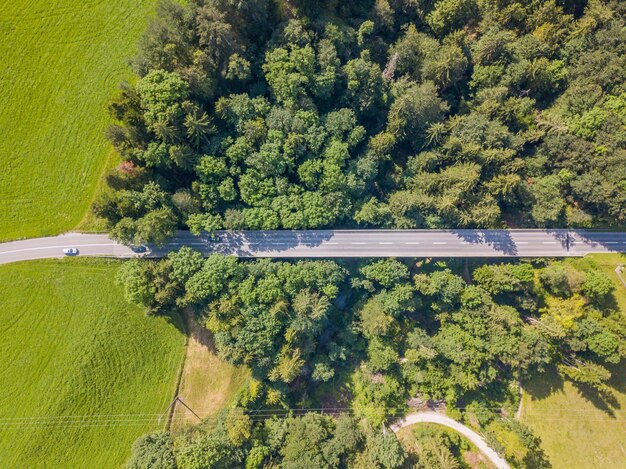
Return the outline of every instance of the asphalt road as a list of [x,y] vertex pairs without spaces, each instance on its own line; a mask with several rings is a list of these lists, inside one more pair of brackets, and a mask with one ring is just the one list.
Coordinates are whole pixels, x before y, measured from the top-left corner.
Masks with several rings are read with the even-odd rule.
[[618,252],[626,253],[626,232],[616,232],[576,230],[311,230],[307,231],[266,231],[218,232],[214,235],[197,237],[182,231],[169,243],[162,247],[150,247],[147,253],[139,254],[101,234],[80,234],[72,233],[54,237],[29,239],[0,244],[0,264],[34,259],[63,257],[62,248],[77,247],[80,255],[117,257],[121,258],[142,255],[153,257],[161,257],[185,244],[208,255],[215,252],[245,257],[300,258],[379,257],[559,257],[582,256],[589,253]]
[[392,431],[396,432],[405,427],[411,425],[418,423],[433,423],[445,426],[458,432],[464,436],[474,444],[491,462],[497,469],[511,469],[506,460],[490,447],[480,435],[472,430],[468,427],[444,415],[434,412],[417,412],[408,415],[404,418],[394,423],[391,427]]

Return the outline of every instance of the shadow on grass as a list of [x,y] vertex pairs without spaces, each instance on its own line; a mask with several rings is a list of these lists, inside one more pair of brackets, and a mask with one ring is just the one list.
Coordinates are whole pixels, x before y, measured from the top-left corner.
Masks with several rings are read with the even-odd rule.
[[615,412],[621,410],[621,405],[613,391],[621,393],[626,393],[626,367],[623,362],[608,368],[611,373],[611,377],[607,384],[610,389],[606,392],[601,392],[589,386],[578,383],[573,383],[583,397],[593,403],[595,407],[601,410],[612,418],[616,418]]
[[530,395],[532,399],[540,400],[544,399],[557,392],[563,390],[563,380],[555,366],[548,367],[543,373],[535,375],[533,379],[525,381],[523,384],[524,391]]
[[573,382],[574,386],[583,397],[594,405],[598,409],[604,412],[608,416],[612,418],[616,418],[615,410],[620,410],[621,406],[612,391],[601,392],[590,386],[581,383]]
[[[581,396],[607,415],[612,418],[616,418],[616,411],[620,410],[621,406],[613,391],[622,392],[626,392],[626,367],[617,365],[609,369],[613,375],[607,383],[610,389],[606,392],[602,392],[588,385],[581,383],[570,381]],[[541,400],[546,398],[556,392],[563,390],[564,381],[555,367],[550,367],[543,373],[536,376],[531,380],[524,383],[524,391],[534,400]]]

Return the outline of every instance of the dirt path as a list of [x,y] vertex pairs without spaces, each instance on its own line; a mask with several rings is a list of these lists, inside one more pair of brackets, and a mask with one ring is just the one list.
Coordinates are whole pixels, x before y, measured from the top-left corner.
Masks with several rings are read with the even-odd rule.
[[510,469],[509,464],[491,448],[488,445],[482,437],[468,427],[444,415],[434,412],[417,412],[408,415],[402,419],[397,421],[390,427],[392,431],[396,432],[405,427],[418,423],[433,423],[445,426],[454,430],[460,433],[476,446],[498,469]]

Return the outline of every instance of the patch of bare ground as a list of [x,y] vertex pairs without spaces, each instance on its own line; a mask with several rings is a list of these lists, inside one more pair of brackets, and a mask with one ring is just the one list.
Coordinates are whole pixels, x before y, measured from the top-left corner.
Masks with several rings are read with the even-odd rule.
[[232,365],[220,359],[216,352],[212,334],[198,323],[191,311],[184,314],[188,338],[185,360],[179,387],[179,398],[188,408],[179,402],[176,403],[173,414],[171,430],[177,432],[199,421],[198,416],[202,419],[215,416],[224,408],[228,406],[250,378],[250,373],[248,369]]

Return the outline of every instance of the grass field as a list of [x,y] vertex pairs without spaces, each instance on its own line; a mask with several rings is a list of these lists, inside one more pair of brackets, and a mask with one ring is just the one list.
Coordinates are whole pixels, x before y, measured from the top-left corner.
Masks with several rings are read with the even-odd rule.
[[[146,317],[142,310],[127,304],[113,279],[120,262],[92,259],[67,259],[30,262],[0,266],[0,438],[0,468],[119,468],[129,455],[132,443],[139,435],[159,427],[155,416],[144,422],[129,414],[155,414],[163,411],[173,397],[177,375],[184,354],[184,337],[178,320],[173,322],[165,318]],[[58,416],[91,416],[86,418],[54,419]]]
[[[554,468],[572,469],[596,467],[606,469],[623,468],[626,460],[626,369],[622,367],[613,369],[613,377],[611,381],[612,397],[604,398],[593,392],[582,392],[570,382],[562,381],[554,371],[523,385],[525,389],[521,417],[542,440],[542,446]],[[602,269],[614,279],[616,290],[616,298],[622,312],[626,315],[626,288],[622,286],[614,272],[615,267],[621,263],[626,263],[626,255],[592,255]]]
[[109,122],[106,105],[121,80],[131,76],[126,59],[134,53],[137,41],[156,0],[13,0],[0,2],[0,125],[2,136],[0,140],[0,241],[18,238],[57,234],[73,228],[80,222],[87,211],[108,156],[110,148],[103,134]]

